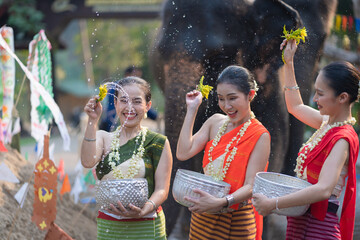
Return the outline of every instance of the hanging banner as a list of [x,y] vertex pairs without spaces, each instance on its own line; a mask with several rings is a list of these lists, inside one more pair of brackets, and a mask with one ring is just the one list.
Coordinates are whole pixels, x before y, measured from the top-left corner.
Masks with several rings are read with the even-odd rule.
[[35,173],[34,184],[34,189],[35,193],[33,207],[33,212],[32,221],[36,224],[38,228],[42,230],[49,229],[51,225],[56,219],[56,213],[57,191],[57,170],[55,165],[53,161],[49,159],[49,135],[44,135],[44,141],[43,158],[36,163],[34,173]]
[[[34,38],[29,45],[29,52],[28,63],[27,67],[31,72],[37,82],[41,84],[50,95],[52,98],[53,96],[52,80],[51,71],[52,71],[50,54],[51,44],[47,39],[43,30],[41,30]],[[31,96],[30,98],[31,102],[31,134],[34,139],[38,142],[42,141],[44,135],[47,133],[49,125],[53,119],[52,113],[46,104],[43,98],[39,93],[37,89],[33,83],[30,84]]]
[[[12,135],[11,133],[12,131],[11,127],[12,111],[14,103],[15,74],[15,61],[13,57],[2,47],[0,47],[0,111],[1,123],[2,135],[4,139],[0,139],[5,143],[10,143]],[[14,50],[14,44],[13,29],[10,27],[4,27],[6,26],[0,28],[0,33],[2,37],[8,45],[13,52]]]
[[27,77],[30,81],[34,85],[38,92],[44,100],[44,101],[51,111],[56,123],[58,127],[63,140],[63,144],[64,150],[70,150],[70,138],[64,121],[63,116],[58,106],[52,97],[41,84],[37,81],[35,79],[33,75],[24,65],[13,52],[9,47],[0,34],[0,46],[2,46],[18,63],[22,69],[25,73]]

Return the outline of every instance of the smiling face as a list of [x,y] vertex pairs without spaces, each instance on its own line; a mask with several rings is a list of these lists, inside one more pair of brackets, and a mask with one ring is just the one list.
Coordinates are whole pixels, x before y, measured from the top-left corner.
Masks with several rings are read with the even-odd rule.
[[150,109],[151,105],[151,101],[146,102],[145,98],[145,94],[141,86],[135,83],[134,83],[123,86],[122,89],[125,91],[119,91],[118,98],[119,99],[115,100],[116,111],[119,117],[121,124],[125,123],[125,127],[130,127],[128,128],[135,127],[140,125],[141,121],[144,117],[145,113]]
[[312,101],[316,102],[321,115],[332,115],[337,112],[338,106],[338,97],[335,96],[335,92],[329,85],[327,81],[328,81],[320,71],[320,73],[317,78],[315,84],[315,94]]
[[250,107],[250,100],[254,97],[255,91],[251,90],[249,94],[246,94],[238,90],[237,87],[232,84],[226,83],[221,83],[217,85],[218,102],[219,106],[224,113],[229,116],[231,122],[241,124],[249,118],[251,110]]

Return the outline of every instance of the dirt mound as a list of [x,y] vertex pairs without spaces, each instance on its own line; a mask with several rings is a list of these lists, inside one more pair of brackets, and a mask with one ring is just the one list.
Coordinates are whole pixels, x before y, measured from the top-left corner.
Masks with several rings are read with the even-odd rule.
[[[30,239],[39,240],[44,239],[47,232],[39,230],[35,224],[31,221],[33,209],[34,193],[34,180],[33,176],[34,165],[25,160],[19,152],[7,146],[9,152],[5,153],[0,153],[0,163],[3,162],[7,165],[20,181],[18,184],[0,181],[0,227],[1,239],[6,239],[10,240],[19,239]],[[87,240],[96,239],[96,212],[85,205],[75,204],[67,192],[61,200],[58,194],[57,205],[57,214],[55,224],[57,225],[73,238],[78,240],[82,239]],[[22,210],[18,207],[19,205],[14,197],[17,192],[24,183],[29,181],[31,179],[29,190]],[[59,181],[58,191],[62,184]]]

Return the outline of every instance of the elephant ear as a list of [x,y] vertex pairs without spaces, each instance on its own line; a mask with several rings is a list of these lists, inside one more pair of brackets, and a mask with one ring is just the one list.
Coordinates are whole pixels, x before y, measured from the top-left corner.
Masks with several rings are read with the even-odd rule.
[[284,24],[287,29],[295,29],[302,26],[302,22],[299,13],[293,8],[282,1],[276,0],[268,1],[270,0],[256,0],[253,5],[252,11],[249,12],[256,27],[254,35],[254,49],[251,50],[250,65],[260,68],[265,64],[270,63],[274,64],[279,67],[281,66],[281,51],[279,51],[279,47],[282,41],[283,30]]

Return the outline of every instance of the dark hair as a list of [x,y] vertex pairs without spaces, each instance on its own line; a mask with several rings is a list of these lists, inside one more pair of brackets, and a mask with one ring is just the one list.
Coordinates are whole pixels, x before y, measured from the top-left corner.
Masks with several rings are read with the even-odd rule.
[[217,84],[224,83],[232,84],[232,85],[236,86],[239,91],[245,94],[249,94],[250,90],[255,90],[255,92],[258,90],[256,81],[255,80],[253,76],[250,72],[250,71],[243,67],[239,66],[232,65],[227,67],[220,73],[220,74],[217,80]]
[[141,78],[133,76],[129,76],[131,77],[126,77],[120,80],[116,81],[115,86],[116,84],[115,95],[116,96],[118,96],[120,90],[119,86],[123,87],[128,85],[135,84],[139,85],[144,93],[146,102],[148,103],[151,99],[151,92],[150,85],[148,82]]
[[327,81],[329,85],[335,92],[335,96],[339,96],[341,93],[345,92],[350,95],[350,104],[358,99],[359,88],[360,74],[358,70],[349,62],[342,61],[340,62],[334,62],[324,67],[321,71]]
[[142,71],[142,69],[136,66],[132,65],[130,66],[129,66],[125,69],[124,74],[126,77],[129,76],[131,76],[134,72],[138,71]]

